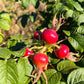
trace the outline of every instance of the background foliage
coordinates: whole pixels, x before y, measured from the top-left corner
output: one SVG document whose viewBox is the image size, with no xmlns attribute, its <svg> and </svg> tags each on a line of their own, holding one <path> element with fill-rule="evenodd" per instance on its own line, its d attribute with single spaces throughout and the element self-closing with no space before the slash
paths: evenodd
<svg viewBox="0 0 84 84">
<path fill-rule="evenodd" d="M 75 52 L 73 53 L 79 52 L 79 57 L 84 54 L 84 0 L 4 0 L 0 0 L 0 5 L 1 3 L 0 10 L 0 84 L 31 84 L 31 81 L 29 76 L 32 72 L 34 68 L 31 61 L 26 57 L 25 59 L 23 56 L 25 52 L 25 47 L 28 46 L 34 46 L 33 43 L 38 42 L 36 43 L 40 43 L 40 42 L 33 38 L 33 35 L 36 30 L 39 30 L 45 28 L 51 28 L 52 20 L 55 14 L 57 14 L 57 17 L 55 18 L 59 19 L 59 14 L 61 13 L 63 18 L 64 16 L 65 18 L 65 22 L 60 28 L 58 32 L 57 32 L 59 36 L 59 41 L 67 37 L 67 40 L 66 40 L 61 43 L 67 44 L 69 47 L 71 52 Z M 78 62 L 74 62 L 64 59 L 61 60 L 55 57 L 54 53 L 50 53 L 48 54 L 49 58 L 49 66 L 51 66 L 51 69 L 45 71 L 48 81 L 48 84 L 84 84 L 84 58 L 83 58 Z M 43 77 L 41 75 L 41 77 L 37 83 L 38 84 L 45 84 L 45 81 Z"/>
</svg>

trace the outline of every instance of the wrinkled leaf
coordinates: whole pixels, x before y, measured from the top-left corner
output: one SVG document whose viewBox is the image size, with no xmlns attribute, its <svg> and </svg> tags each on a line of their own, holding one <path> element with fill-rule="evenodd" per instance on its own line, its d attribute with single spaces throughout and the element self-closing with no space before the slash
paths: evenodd
<svg viewBox="0 0 84 84">
<path fill-rule="evenodd" d="M 83 52 L 84 50 L 84 36 L 79 34 L 72 34 L 74 35 L 70 35 L 73 37 L 69 37 L 68 40 L 75 50 L 80 50 L 78 51 Z"/>
<path fill-rule="evenodd" d="M 24 84 L 28 83 L 29 77 L 30 73 L 31 74 L 33 67 L 32 68 L 31 64 L 28 63 L 28 59 L 26 58 L 23 58 L 19 59 L 17 66 L 18 72 L 18 84 Z"/>
<path fill-rule="evenodd" d="M 6 61 L 8 62 L 2 60 L 1 62 L 0 60 L 0 84 L 18 84 L 18 80 L 17 69 L 15 61 L 12 59 L 10 60 Z"/>
<path fill-rule="evenodd" d="M 68 18 L 68 17 L 72 17 L 73 13 L 73 10 L 68 10 L 66 13 L 65 17 Z"/>
<path fill-rule="evenodd" d="M 10 29 L 10 25 L 8 24 L 6 20 L 0 19 L 0 27 L 5 30 L 9 30 Z"/>
<path fill-rule="evenodd" d="M 72 71 L 69 75 L 67 80 L 67 84 L 80 84 L 78 83 L 84 81 L 84 68 L 79 68 L 79 69 Z"/>
<path fill-rule="evenodd" d="M 68 8 L 61 3 L 56 3 L 56 8 L 57 12 L 59 8 L 60 11 L 63 11 Z"/>
<path fill-rule="evenodd" d="M 72 0 L 71 3 L 75 8 L 75 9 L 79 11 L 83 11 L 83 8 L 81 6 L 78 2 Z"/>
<path fill-rule="evenodd" d="M 81 25 L 79 24 L 84 23 L 84 14 L 81 14 L 78 19 L 78 25 Z"/>
<path fill-rule="evenodd" d="M 9 40 L 7 43 L 7 48 L 10 48 L 16 45 L 17 41 L 15 40 Z"/>
<path fill-rule="evenodd" d="M 78 17 L 79 19 L 80 13 L 78 11 L 74 11 L 72 16 L 74 21 L 78 22 Z"/>
<path fill-rule="evenodd" d="M 77 32 L 81 34 L 84 34 L 84 25 L 82 25 L 77 28 Z"/>
<path fill-rule="evenodd" d="M 66 3 L 67 3 L 67 7 L 72 10 L 74 10 L 74 8 L 72 4 L 71 4 L 69 0 L 67 0 Z"/>
<path fill-rule="evenodd" d="M 0 57 L 6 59 L 10 58 L 11 54 L 11 51 L 9 49 L 5 48 L 0 48 Z"/>
<path fill-rule="evenodd" d="M 58 3 L 57 5 L 56 3 L 56 10 L 59 9 L 61 9 L 62 5 L 62 3 Z"/>
<path fill-rule="evenodd" d="M 45 72 L 48 82 L 48 84 L 59 84 L 59 83 L 61 79 L 61 73 L 56 71 L 57 70 L 51 69 L 50 69 L 46 71 Z M 42 84 L 45 84 L 44 80 Z M 43 80 L 45 79 L 43 78 L 42 78 Z"/>
<path fill-rule="evenodd" d="M 69 73 L 71 69 L 72 70 L 78 68 L 74 62 L 68 60 L 64 60 L 60 62 L 57 64 L 57 70 L 60 71 L 65 74 Z"/>
<path fill-rule="evenodd" d="M 61 73 L 57 72 L 58 73 L 53 74 L 51 78 L 49 78 L 49 82 L 48 80 L 49 84 L 59 84 L 61 79 Z"/>
</svg>

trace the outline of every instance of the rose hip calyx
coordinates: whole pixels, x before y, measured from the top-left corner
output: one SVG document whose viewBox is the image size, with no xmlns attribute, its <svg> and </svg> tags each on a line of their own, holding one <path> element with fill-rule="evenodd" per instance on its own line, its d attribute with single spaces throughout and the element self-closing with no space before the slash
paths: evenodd
<svg viewBox="0 0 84 84">
<path fill-rule="evenodd" d="M 69 51 L 69 47 L 67 45 L 63 44 L 59 45 L 60 48 L 56 48 L 54 52 L 55 52 L 56 57 L 60 58 L 58 59 L 63 59 L 64 58 L 68 55 Z"/>
<path fill-rule="evenodd" d="M 42 38 L 46 43 L 53 44 L 57 42 L 58 40 L 58 35 L 55 31 L 54 29 L 45 29 L 42 34 Z"/>
</svg>

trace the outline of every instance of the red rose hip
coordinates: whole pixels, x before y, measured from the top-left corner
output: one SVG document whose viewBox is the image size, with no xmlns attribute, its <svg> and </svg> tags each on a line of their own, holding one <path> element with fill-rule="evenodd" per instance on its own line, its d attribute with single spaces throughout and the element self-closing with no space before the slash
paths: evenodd
<svg viewBox="0 0 84 84">
<path fill-rule="evenodd" d="M 38 40 L 41 39 L 41 31 L 36 31 L 34 34 L 34 38 Z"/>
<path fill-rule="evenodd" d="M 52 44 L 57 42 L 58 40 L 58 34 L 56 33 L 54 29 L 45 29 L 42 34 L 42 39 L 47 43 Z"/>
<path fill-rule="evenodd" d="M 39 79 L 41 75 L 42 74 L 46 82 L 46 84 L 48 84 L 46 75 L 45 74 L 43 70 L 43 66 L 44 68 L 48 63 L 49 60 L 47 55 L 46 55 L 42 53 L 35 53 L 37 54 L 33 55 L 32 60 L 33 63 L 36 67 L 37 68 L 33 71 L 31 76 L 32 76 L 36 73 L 37 73 L 36 80 L 31 84 L 35 84 Z"/>
<path fill-rule="evenodd" d="M 33 62 L 36 66 L 37 67 L 45 67 L 48 63 L 48 56 L 42 53 L 36 53 L 32 58 Z"/>
<path fill-rule="evenodd" d="M 29 59 L 30 58 L 31 60 L 31 56 L 30 55 L 34 53 L 34 52 L 29 50 L 29 48 L 26 48 L 26 50 L 24 56 L 24 57 L 30 56 Z"/>
<path fill-rule="evenodd" d="M 56 58 L 57 56 L 59 59 L 63 59 L 64 58 L 68 55 L 69 51 L 69 49 L 67 45 L 63 44 L 62 43 L 59 47 L 61 48 L 56 48 L 55 51 Z"/>
</svg>

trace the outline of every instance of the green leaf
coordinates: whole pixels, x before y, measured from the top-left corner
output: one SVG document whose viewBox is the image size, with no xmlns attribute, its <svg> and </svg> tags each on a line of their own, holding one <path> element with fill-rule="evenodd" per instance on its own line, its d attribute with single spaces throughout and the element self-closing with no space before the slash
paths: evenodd
<svg viewBox="0 0 84 84">
<path fill-rule="evenodd" d="M 26 8 L 30 5 L 31 1 L 32 0 L 22 0 L 22 5 Z"/>
<path fill-rule="evenodd" d="M 77 65 L 80 67 L 84 67 L 84 58 L 82 58 L 78 63 L 77 61 Z"/>
<path fill-rule="evenodd" d="M 10 48 L 16 45 L 17 41 L 15 40 L 9 40 L 7 43 L 7 48 Z"/>
<path fill-rule="evenodd" d="M 62 72 L 63 74 L 67 74 L 68 73 L 72 70 L 78 68 L 74 62 L 68 60 L 64 60 L 60 62 L 57 64 L 57 70 Z"/>
<path fill-rule="evenodd" d="M 51 63 L 54 64 L 58 63 L 60 60 L 61 59 L 55 59 L 55 58 L 51 60 Z"/>
<path fill-rule="evenodd" d="M 70 36 L 70 31 L 63 30 L 64 33 L 68 36 Z"/>
<path fill-rule="evenodd" d="M 4 34 L 3 36 L 2 32 L 0 28 L 0 36 L 4 37 Z"/>
<path fill-rule="evenodd" d="M 58 10 L 62 11 L 64 9 L 64 5 L 61 3 L 57 3 L 55 4 L 56 6 L 56 10 L 60 9 Z"/>
<path fill-rule="evenodd" d="M 59 84 L 59 83 L 61 79 L 61 73 L 56 71 L 57 70 L 51 69 L 50 69 L 46 71 L 45 72 L 48 82 L 48 84 Z M 44 80 L 42 84 L 45 84 Z M 42 77 L 42 79 L 43 79 L 43 78 Z"/>
<path fill-rule="evenodd" d="M 84 50 L 84 36 L 79 34 L 72 34 L 71 37 L 68 38 L 68 40 L 75 50 L 80 50 L 78 51 L 83 52 Z"/>
<path fill-rule="evenodd" d="M 32 23 L 33 21 L 34 23 L 34 16 L 30 15 L 29 17 Z"/>
<path fill-rule="evenodd" d="M 3 39 L 1 35 L 0 37 L 0 41 L 1 43 Z"/>
<path fill-rule="evenodd" d="M 25 50 L 25 48 L 22 49 L 18 51 L 12 51 L 12 54 L 17 57 L 21 57 L 24 56 Z"/>
<path fill-rule="evenodd" d="M 45 71 L 45 73 L 47 77 L 48 81 L 49 79 L 50 77 L 51 79 L 52 75 L 55 75 L 53 74 L 57 73 L 57 71 L 53 69 L 48 69 L 50 70 Z"/>
<path fill-rule="evenodd" d="M 40 78 L 37 82 L 37 84 L 42 84 Z"/>
<path fill-rule="evenodd" d="M 68 0 L 66 2 L 68 9 L 74 10 L 74 8 L 70 1 Z"/>
<path fill-rule="evenodd" d="M 81 14 L 77 11 L 74 11 L 72 16 L 74 21 L 76 21 L 78 24 L 78 19 L 80 15 Z"/>
<path fill-rule="evenodd" d="M 53 64 L 55 64 L 59 62 L 60 60 L 61 59 L 57 59 L 52 57 L 51 58 L 48 54 L 49 58 L 49 62 Z"/>
<path fill-rule="evenodd" d="M 12 59 L 8 60 L 7 62 L 2 60 L 1 62 L 0 60 L 0 84 L 18 84 L 18 80 L 17 69 L 15 61 Z"/>
<path fill-rule="evenodd" d="M 1 14 L 0 13 L 0 18 L 4 19 L 10 22 L 11 22 L 11 20 L 9 14 L 5 13 Z"/>
<path fill-rule="evenodd" d="M 31 1 L 34 6 L 35 8 L 37 0 L 22 0 L 22 4 L 26 9 L 31 3 Z"/>
<path fill-rule="evenodd" d="M 84 0 L 77 0 L 80 2 L 84 2 Z"/>
<path fill-rule="evenodd" d="M 48 82 L 50 83 L 48 84 L 59 84 L 62 77 L 61 78 L 61 74 L 62 73 L 58 72 L 54 74 L 53 74 L 51 78 L 50 77 Z"/>
<path fill-rule="evenodd" d="M 31 73 L 33 68 L 31 64 L 28 63 L 28 59 L 26 58 L 20 58 L 17 65 L 18 73 L 18 84 L 28 84 L 29 76 Z M 29 82 L 30 82 L 30 81 L 29 80 Z"/>
<path fill-rule="evenodd" d="M 77 11 L 79 11 L 83 12 L 83 9 L 79 3 L 75 1 L 71 0 L 71 4 L 74 6 Z"/>
<path fill-rule="evenodd" d="M 84 25 L 82 25 L 77 28 L 77 33 L 84 34 Z"/>
<path fill-rule="evenodd" d="M 72 71 L 69 75 L 67 80 L 67 84 L 80 84 L 78 83 L 84 81 L 84 68 L 79 68 L 79 69 Z"/>
<path fill-rule="evenodd" d="M 31 0 L 31 1 L 35 8 L 36 5 L 36 2 L 39 0 Z"/>
<path fill-rule="evenodd" d="M 9 49 L 5 48 L 0 48 L 0 57 L 6 59 L 10 58 L 11 54 L 11 51 Z"/>
<path fill-rule="evenodd" d="M 24 40 L 24 44 L 27 45 L 32 45 L 32 43 L 30 42 L 27 41 L 29 40 Z"/>
<path fill-rule="evenodd" d="M 84 81 L 79 81 L 81 82 L 75 83 L 78 84 L 84 84 Z"/>
<path fill-rule="evenodd" d="M 81 14 L 78 19 L 78 25 L 81 25 L 79 24 L 84 23 L 84 14 Z"/>
<path fill-rule="evenodd" d="M 8 24 L 6 20 L 0 19 L 0 27 L 5 30 L 9 30 L 10 29 L 10 25 Z"/>
<path fill-rule="evenodd" d="M 60 82 L 60 84 L 66 84 L 66 82 Z"/>
<path fill-rule="evenodd" d="M 68 18 L 68 17 L 72 17 L 73 13 L 73 10 L 68 10 L 66 13 L 65 17 Z"/>
<path fill-rule="evenodd" d="M 11 39 L 18 40 L 18 41 L 22 40 L 23 36 L 21 35 L 15 35 L 11 36 Z"/>
</svg>

